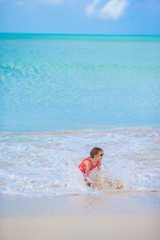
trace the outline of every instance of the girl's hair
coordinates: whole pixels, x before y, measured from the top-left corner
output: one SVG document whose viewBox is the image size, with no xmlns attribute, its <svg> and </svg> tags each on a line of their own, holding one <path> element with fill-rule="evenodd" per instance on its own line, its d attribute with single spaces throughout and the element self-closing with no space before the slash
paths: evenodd
<svg viewBox="0 0 160 240">
<path fill-rule="evenodd" d="M 94 158 L 94 155 L 97 155 L 99 151 L 103 151 L 103 149 L 96 147 L 95 147 L 91 150 L 90 154 L 91 158 Z"/>
</svg>

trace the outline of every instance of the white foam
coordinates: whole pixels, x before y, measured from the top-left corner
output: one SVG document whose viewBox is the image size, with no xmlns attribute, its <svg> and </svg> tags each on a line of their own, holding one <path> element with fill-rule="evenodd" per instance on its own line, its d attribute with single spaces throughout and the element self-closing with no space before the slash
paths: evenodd
<svg viewBox="0 0 160 240">
<path fill-rule="evenodd" d="M 160 129 L 143 129 L 124 128 L 122 129 L 110 129 L 103 131 L 94 131 L 90 130 L 82 131 L 69 131 L 53 133 L 19 134 L 0 134 L 0 138 L 1 182 L 1 195 L 25 195 L 48 196 L 75 194 L 99 194 L 108 191 L 126 190 L 135 191 L 143 191 L 160 190 L 159 178 L 160 164 L 159 158 L 160 152 L 159 148 L 160 134 Z M 82 174 L 77 167 L 83 158 L 88 157 L 90 151 L 93 146 L 98 146 L 104 149 L 105 154 L 102 163 L 102 170 L 99 175 L 94 169 L 89 176 L 93 182 L 91 189 L 84 182 Z"/>
</svg>

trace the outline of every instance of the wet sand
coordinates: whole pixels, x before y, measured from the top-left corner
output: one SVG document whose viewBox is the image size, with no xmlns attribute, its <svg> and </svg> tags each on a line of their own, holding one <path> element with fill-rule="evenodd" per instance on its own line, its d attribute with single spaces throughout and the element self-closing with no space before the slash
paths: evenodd
<svg viewBox="0 0 160 240">
<path fill-rule="evenodd" d="M 79 195 L 55 197 L 0 197 L 0 239 L 3 240 L 52 240 L 74 239 L 97 240 L 119 240 L 123 239 L 130 240 L 136 240 L 140 239 L 151 240 L 160 240 L 160 193 L 156 192 L 154 193 L 110 193 L 102 195 Z"/>
</svg>

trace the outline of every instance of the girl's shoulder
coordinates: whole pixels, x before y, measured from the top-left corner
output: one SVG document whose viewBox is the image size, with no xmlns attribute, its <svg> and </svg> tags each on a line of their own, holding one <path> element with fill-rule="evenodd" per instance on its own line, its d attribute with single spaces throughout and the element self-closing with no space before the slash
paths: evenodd
<svg viewBox="0 0 160 240">
<path fill-rule="evenodd" d="M 83 160 L 85 163 L 88 162 L 90 162 L 91 166 L 92 164 L 91 158 L 87 158 Z"/>
</svg>

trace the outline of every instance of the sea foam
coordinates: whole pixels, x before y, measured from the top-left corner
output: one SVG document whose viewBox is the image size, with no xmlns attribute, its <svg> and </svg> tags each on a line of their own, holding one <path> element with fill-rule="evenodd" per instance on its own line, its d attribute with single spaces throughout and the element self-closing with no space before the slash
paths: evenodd
<svg viewBox="0 0 160 240">
<path fill-rule="evenodd" d="M 0 181 L 1 194 L 6 196 L 11 195 L 52 196 L 76 194 L 101 194 L 110 191 L 160 191 L 160 150 L 159 146 L 160 140 L 160 128 L 120 128 L 118 129 L 94 130 L 72 131 L 65 131 L 49 133 L 0 133 L 0 139 L 1 183 Z M 101 171 L 97 173 L 97 168 L 90 172 L 91 187 L 87 186 L 83 178 L 83 175 L 78 168 L 79 163 L 85 158 L 89 156 L 89 152 L 94 146 L 98 146 L 104 149 L 105 154 L 103 158 Z"/>
</svg>

